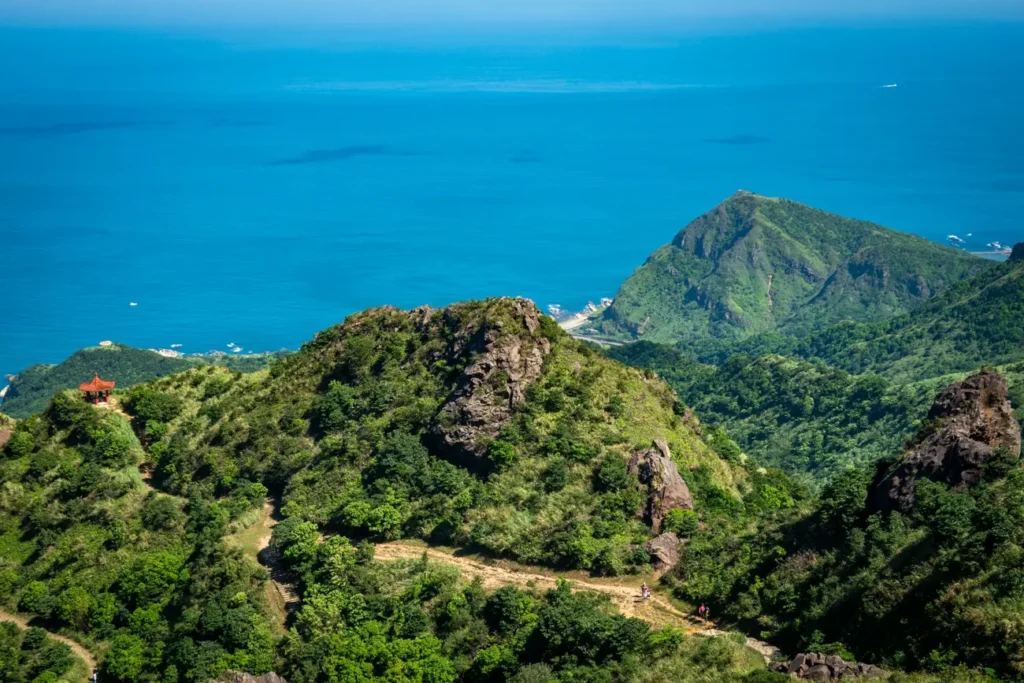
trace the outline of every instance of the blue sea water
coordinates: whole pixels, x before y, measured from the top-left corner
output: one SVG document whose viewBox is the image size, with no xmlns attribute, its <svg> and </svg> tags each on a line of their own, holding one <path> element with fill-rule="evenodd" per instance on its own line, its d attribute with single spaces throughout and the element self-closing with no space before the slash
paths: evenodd
<svg viewBox="0 0 1024 683">
<path fill-rule="evenodd" d="M 77 348 L 106 339 L 147 347 L 181 344 L 184 351 L 224 350 L 229 341 L 255 352 L 295 346 L 352 311 L 383 304 L 409 307 L 497 295 L 518 295 L 571 308 L 614 293 L 620 281 L 682 226 L 738 189 L 783 196 L 941 241 L 956 233 L 972 248 L 1024 239 L 1021 218 L 1024 201 L 1024 59 L 1022 26 L 906 26 L 834 28 L 562 41 L 521 36 L 495 41 L 337 45 L 325 39 L 276 44 L 248 36 L 161 35 L 145 32 L 0 29 L 0 375 L 36 362 L 57 362 Z"/>
</svg>

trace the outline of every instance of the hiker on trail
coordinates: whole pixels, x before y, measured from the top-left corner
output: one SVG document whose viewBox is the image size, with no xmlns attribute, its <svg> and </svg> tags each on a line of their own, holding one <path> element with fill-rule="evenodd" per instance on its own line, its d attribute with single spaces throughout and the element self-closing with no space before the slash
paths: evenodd
<svg viewBox="0 0 1024 683">
<path fill-rule="evenodd" d="M 645 601 L 649 599 L 650 595 L 650 590 L 646 583 L 642 583 L 641 589 L 642 599 Z"/>
<path fill-rule="evenodd" d="M 704 604 L 702 603 L 698 609 L 698 613 L 699 617 L 703 619 L 705 616 L 706 612 L 706 608 Z"/>
</svg>

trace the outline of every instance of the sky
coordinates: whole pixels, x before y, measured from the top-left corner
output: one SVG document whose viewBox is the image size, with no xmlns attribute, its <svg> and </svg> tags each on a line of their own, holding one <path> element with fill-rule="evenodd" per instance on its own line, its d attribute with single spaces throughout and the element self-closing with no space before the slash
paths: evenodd
<svg viewBox="0 0 1024 683">
<path fill-rule="evenodd" d="M 722 22 L 787 23 L 904 20 L 1024 20 L 1024 0 L 0 0 L 0 25 L 58 26 L 245 27 L 409 26 L 436 27 L 463 24 L 525 25 L 550 24 L 594 24 L 677 25 Z"/>
</svg>

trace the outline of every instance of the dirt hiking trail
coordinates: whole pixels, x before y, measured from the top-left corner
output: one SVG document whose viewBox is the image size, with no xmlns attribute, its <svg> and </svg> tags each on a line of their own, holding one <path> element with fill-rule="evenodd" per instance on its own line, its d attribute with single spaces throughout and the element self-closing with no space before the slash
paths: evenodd
<svg viewBox="0 0 1024 683">
<path fill-rule="evenodd" d="M 264 515 L 261 521 L 264 532 L 257 541 L 257 557 L 259 562 L 268 569 L 272 582 L 280 594 L 289 612 L 294 611 L 298 607 L 300 600 L 294 584 L 294 578 L 282 565 L 279 551 L 270 545 L 273 529 L 279 520 L 274 504 L 268 501 L 264 507 Z"/>
<path fill-rule="evenodd" d="M 376 545 L 375 560 L 420 559 L 425 552 L 429 560 L 457 566 L 462 574 L 469 579 L 480 578 L 484 589 L 489 591 L 508 585 L 546 589 L 555 587 L 559 576 L 553 573 L 538 573 L 487 562 L 477 558 L 455 555 L 436 549 L 401 543 L 382 543 Z M 580 580 L 574 577 L 570 580 L 575 589 L 601 593 L 609 596 L 620 613 L 626 616 L 639 618 L 657 627 L 668 625 L 693 633 L 704 630 L 709 626 L 678 609 L 662 596 L 655 594 L 646 602 L 641 599 L 639 581 L 633 578 L 626 580 Z"/>
<path fill-rule="evenodd" d="M 569 580 L 575 589 L 601 593 L 608 596 L 620 613 L 627 617 L 639 618 L 657 628 L 669 626 L 683 630 L 688 634 L 710 637 L 722 637 L 730 634 L 714 628 L 714 623 L 696 618 L 677 608 L 663 596 L 653 593 L 648 601 L 643 601 L 640 596 L 639 580 L 632 577 L 626 579 L 584 580 L 573 577 Z M 375 559 L 380 561 L 419 559 L 426 553 L 428 560 L 457 566 L 464 577 L 471 579 L 480 578 L 483 588 L 489 591 L 508 585 L 546 589 L 556 587 L 559 576 L 553 573 L 539 573 L 507 566 L 507 563 L 491 563 L 474 557 L 460 556 L 434 548 L 402 543 L 382 543 L 375 546 Z M 783 655 L 778 648 L 762 641 L 747 637 L 746 646 L 758 652 L 768 662 Z"/>
<path fill-rule="evenodd" d="M 74 655 L 83 660 L 86 664 L 90 673 L 97 669 L 97 662 L 92 653 L 79 643 L 69 638 L 47 631 L 48 635 L 55 640 L 67 644 L 71 649 Z M 18 625 L 21 629 L 28 629 L 30 626 L 28 617 L 18 615 L 0 609 L 0 622 L 5 621 L 12 621 Z"/>
</svg>

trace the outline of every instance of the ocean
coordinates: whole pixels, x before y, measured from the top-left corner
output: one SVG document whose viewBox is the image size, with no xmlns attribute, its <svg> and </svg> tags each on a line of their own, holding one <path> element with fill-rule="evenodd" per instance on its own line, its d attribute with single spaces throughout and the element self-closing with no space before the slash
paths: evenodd
<svg viewBox="0 0 1024 683">
<path fill-rule="evenodd" d="M 388 303 L 402 308 L 499 295 L 519 295 L 571 309 L 615 292 L 619 283 L 684 225 L 740 188 L 791 199 L 945 242 L 954 233 L 971 249 L 1024 239 L 1024 134 L 1020 125 L 1024 91 L 1024 27 L 979 25 L 801 29 L 653 35 L 481 39 L 337 44 L 322 36 L 277 44 L 264 37 L 0 27 L 0 375 L 34 363 L 59 361 L 77 348 L 109 339 L 137 346 L 226 351 L 228 342 L 254 352 L 295 347 L 351 312 Z"/>
</svg>

